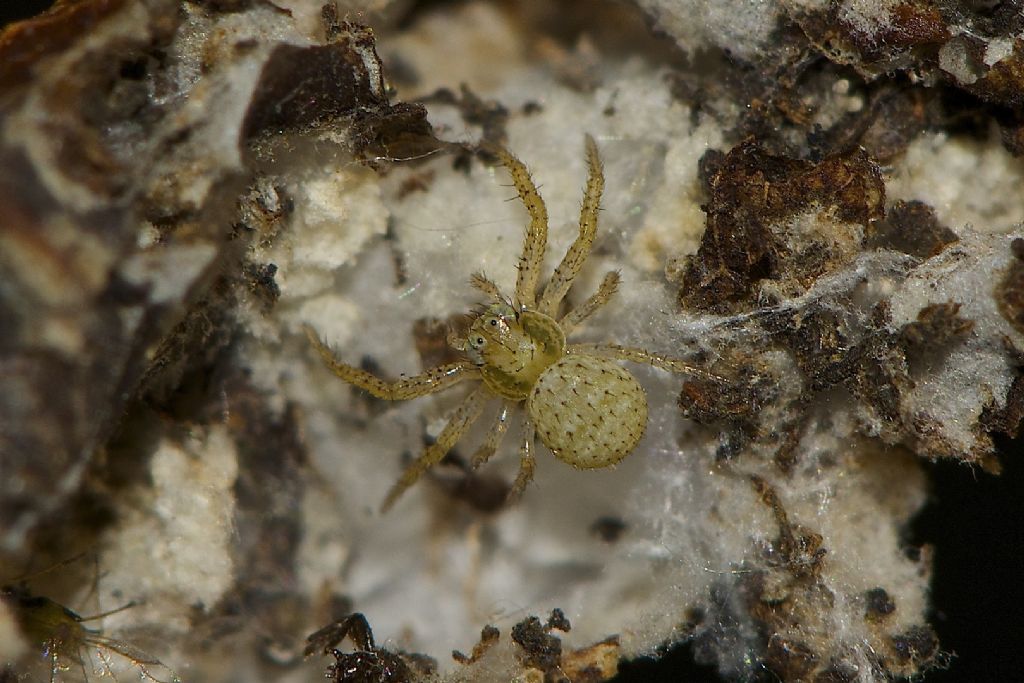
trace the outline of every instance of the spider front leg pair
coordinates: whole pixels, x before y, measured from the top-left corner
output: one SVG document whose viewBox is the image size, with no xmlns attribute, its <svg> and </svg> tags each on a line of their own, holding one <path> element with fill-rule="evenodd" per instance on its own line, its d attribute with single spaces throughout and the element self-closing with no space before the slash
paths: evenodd
<svg viewBox="0 0 1024 683">
<path fill-rule="evenodd" d="M 326 364 L 337 376 L 376 397 L 387 400 L 407 400 L 443 391 L 462 381 L 481 378 L 479 369 L 468 361 L 439 366 L 415 376 L 402 378 L 394 382 L 387 382 L 365 371 L 339 361 L 308 326 L 305 330 L 310 341 Z M 489 401 L 493 396 L 484 384 L 471 392 L 455 410 L 434 442 L 414 461 L 410 464 L 389 491 L 382 504 L 381 511 L 386 513 L 404 491 L 416 483 L 422 474 L 442 460 L 478 419 Z M 487 461 L 498 449 L 509 426 L 509 407 L 503 405 L 496 416 L 485 440 L 471 459 L 471 465 L 474 469 Z M 533 469 L 532 434 L 524 434 L 521 449 L 521 469 L 509 497 L 520 494 L 530 479 Z"/>
<path fill-rule="evenodd" d="M 599 207 L 604 184 L 603 169 L 594 139 L 585 137 L 589 173 L 581 210 L 578 235 L 538 295 L 539 274 L 547 244 L 547 209 L 525 165 L 505 150 L 491 150 L 505 166 L 530 217 L 519 262 L 514 297 L 506 300 L 497 284 L 478 274 L 472 276 L 471 285 L 488 297 L 489 305 L 472 319 L 466 338 L 450 342 L 467 357 L 462 361 L 434 368 L 416 376 L 388 382 L 336 359 L 310 328 L 306 329 L 310 341 L 337 376 L 377 397 L 390 400 L 411 399 L 441 391 L 468 379 L 482 382 L 459 405 L 435 441 L 404 472 L 386 496 L 381 510 L 385 511 L 431 467 L 441 460 L 481 416 L 490 401 L 502 402 L 486 437 L 470 462 L 479 467 L 497 451 L 508 428 L 511 409 L 525 408 L 519 471 L 508 496 L 517 499 L 534 475 L 534 438 L 539 438 L 557 458 L 580 470 L 613 466 L 633 450 L 646 429 L 648 408 L 645 393 L 635 378 L 616 362 L 621 360 L 647 364 L 676 373 L 716 378 L 682 360 L 639 349 L 610 344 L 567 345 L 566 338 L 612 298 L 620 283 L 618 272 L 607 273 L 596 293 L 558 319 L 557 312 L 589 255 L 596 235 Z"/>
</svg>

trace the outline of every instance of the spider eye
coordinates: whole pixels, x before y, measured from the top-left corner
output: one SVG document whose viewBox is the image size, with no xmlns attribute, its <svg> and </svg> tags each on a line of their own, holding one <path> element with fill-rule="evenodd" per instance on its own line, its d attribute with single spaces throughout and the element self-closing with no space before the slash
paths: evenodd
<svg viewBox="0 0 1024 683">
<path fill-rule="evenodd" d="M 497 327 L 498 323 L 497 319 L 493 318 L 489 319 L 489 324 L 493 327 Z"/>
<path fill-rule="evenodd" d="M 477 336 L 476 341 L 477 346 L 483 346 L 485 343 L 485 339 L 482 337 L 478 337 Z"/>
</svg>

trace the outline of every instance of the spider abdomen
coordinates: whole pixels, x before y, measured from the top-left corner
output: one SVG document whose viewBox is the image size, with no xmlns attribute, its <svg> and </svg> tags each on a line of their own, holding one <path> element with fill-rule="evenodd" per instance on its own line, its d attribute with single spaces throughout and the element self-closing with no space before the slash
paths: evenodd
<svg viewBox="0 0 1024 683">
<path fill-rule="evenodd" d="M 646 396 L 636 379 L 613 360 L 592 355 L 568 354 L 549 366 L 538 378 L 527 399 L 527 409 L 541 440 L 561 461 L 580 469 L 602 468 L 615 464 L 631 452 L 645 432 L 648 414 Z"/>
</svg>

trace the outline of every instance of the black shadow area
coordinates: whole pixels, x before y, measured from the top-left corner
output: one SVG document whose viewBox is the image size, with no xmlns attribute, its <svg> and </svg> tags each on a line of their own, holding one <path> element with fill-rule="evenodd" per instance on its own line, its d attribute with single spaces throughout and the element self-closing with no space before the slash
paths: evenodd
<svg viewBox="0 0 1024 683">
<path fill-rule="evenodd" d="M 1024 529 L 1024 438 L 998 441 L 1003 473 L 995 477 L 945 460 L 927 465 L 932 482 L 932 499 L 912 525 L 912 543 L 934 546 L 934 568 L 931 602 L 933 609 L 931 622 L 937 632 L 942 650 L 953 655 L 945 668 L 929 672 L 923 679 L 928 683 L 1024 681 Z"/>
<path fill-rule="evenodd" d="M 47 9 L 53 4 L 53 0 L 5 0 L 0 2 L 0 28 L 12 22 L 32 17 L 41 12 Z"/>
</svg>

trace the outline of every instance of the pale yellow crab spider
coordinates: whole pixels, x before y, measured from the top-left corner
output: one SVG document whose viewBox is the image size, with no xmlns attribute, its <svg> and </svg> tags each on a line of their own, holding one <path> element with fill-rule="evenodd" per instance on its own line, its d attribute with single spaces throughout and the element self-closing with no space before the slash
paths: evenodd
<svg viewBox="0 0 1024 683">
<path fill-rule="evenodd" d="M 489 302 L 471 323 L 465 339 L 450 339 L 451 345 L 464 353 L 466 359 L 390 383 L 337 359 L 310 328 L 306 330 L 312 344 L 335 375 L 383 400 L 404 400 L 432 394 L 469 379 L 481 382 L 456 409 L 434 443 L 409 465 L 385 497 L 381 510 L 386 511 L 426 470 L 439 462 L 469 429 L 491 403 L 499 403 L 488 434 L 471 459 L 472 467 L 480 466 L 495 453 L 509 427 L 511 408 L 524 406 L 519 472 L 508 496 L 516 499 L 533 477 L 536 437 L 560 460 L 579 469 L 603 468 L 619 462 L 633 450 L 646 430 L 648 411 L 646 396 L 638 381 L 616 361 L 622 360 L 648 364 L 675 373 L 712 378 L 716 377 L 684 361 L 641 349 L 609 344 L 569 344 L 566 337 L 612 297 L 621 281 L 617 272 L 608 272 L 596 292 L 584 302 L 557 319 L 559 307 L 589 255 L 595 238 L 604 179 L 602 165 L 594 139 L 588 135 L 585 142 L 589 171 L 579 223 L 579 234 L 543 288 L 538 294 L 539 273 L 547 244 L 547 209 L 523 163 L 503 149 L 493 150 L 510 174 L 530 217 L 519 264 L 514 297 L 505 299 L 497 285 L 479 273 L 472 276 L 471 285 L 485 295 Z"/>
</svg>

